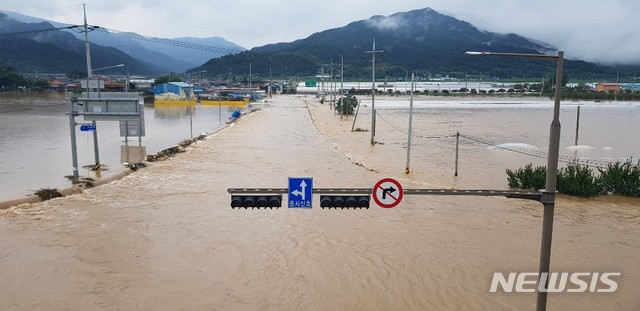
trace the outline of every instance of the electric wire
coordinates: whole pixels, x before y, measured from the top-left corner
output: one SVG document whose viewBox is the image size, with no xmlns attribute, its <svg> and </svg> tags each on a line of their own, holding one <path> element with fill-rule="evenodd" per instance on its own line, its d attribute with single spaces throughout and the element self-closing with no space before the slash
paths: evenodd
<svg viewBox="0 0 640 311">
<path fill-rule="evenodd" d="M 121 36 L 161 44 L 190 49 L 223 54 L 244 52 L 244 49 L 238 49 L 210 46 L 171 39 L 161 38 L 134 33 L 92 25 L 87 25 L 87 31 L 100 31 L 108 34 Z M 62 30 L 66 30 L 66 29 L 80 33 L 84 31 L 84 25 L 72 25 L 68 26 L 62 27 L 15 32 L 0 33 L 0 37 L 15 36 L 29 34 Z"/>
<path fill-rule="evenodd" d="M 12 32 L 0 33 L 0 37 L 9 36 L 15 36 L 24 34 L 28 34 L 46 32 L 60 30 L 68 29 L 72 29 L 80 27 L 84 27 L 80 25 L 72 25 L 70 26 L 61 27 L 53 28 L 41 29 L 26 31 L 16 32 Z"/>
<path fill-rule="evenodd" d="M 431 139 L 448 138 L 455 137 L 455 135 L 425 135 L 417 133 L 412 133 L 412 137 L 422 138 L 427 139 Z M 376 115 L 384 122 L 395 130 L 405 134 L 409 134 L 407 130 L 400 129 L 400 128 L 392 124 L 388 121 L 377 111 L 376 110 Z"/>
<path fill-rule="evenodd" d="M 210 46 L 199 44 L 182 41 L 171 39 L 161 38 L 134 33 L 117 30 L 109 28 L 100 27 L 97 31 L 105 32 L 110 34 L 115 35 L 156 43 L 173 46 L 209 52 L 222 53 L 237 53 L 245 51 L 241 49 L 226 48 Z"/>
</svg>

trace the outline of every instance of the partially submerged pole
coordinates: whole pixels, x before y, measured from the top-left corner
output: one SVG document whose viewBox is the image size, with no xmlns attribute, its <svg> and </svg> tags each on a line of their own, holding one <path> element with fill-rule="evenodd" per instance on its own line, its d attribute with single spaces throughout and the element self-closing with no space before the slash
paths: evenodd
<svg viewBox="0 0 640 311">
<path fill-rule="evenodd" d="M 411 152 L 412 134 L 412 126 L 413 104 L 414 82 L 414 73 L 412 73 L 411 81 L 410 96 L 410 103 L 408 131 L 407 152 L 406 166 L 405 170 L 405 174 L 409 174 L 410 172 L 410 156 Z"/>
<path fill-rule="evenodd" d="M 77 179 L 79 176 L 78 166 L 77 147 L 75 127 L 76 125 L 75 118 L 74 105 L 69 94 L 67 92 L 65 86 L 65 92 L 69 105 L 69 113 L 68 111 L 69 119 L 70 134 L 71 142 L 72 159 L 73 173 L 73 177 Z"/>
<path fill-rule="evenodd" d="M 460 135 L 458 131 L 456 134 L 456 139 L 455 158 L 455 165 L 454 176 L 457 177 L 458 175 L 458 168 L 459 150 L 459 139 Z"/>
<path fill-rule="evenodd" d="M 580 106 L 577 106 L 577 114 L 576 125 L 575 142 L 576 147 L 578 144 L 579 131 L 580 117 Z"/>
<path fill-rule="evenodd" d="M 353 132 L 359 110 L 360 105 L 361 101 L 359 100 L 358 99 L 358 104 L 356 110 L 355 117 L 354 115 L 354 120 L 352 125 L 351 132 Z"/>
</svg>

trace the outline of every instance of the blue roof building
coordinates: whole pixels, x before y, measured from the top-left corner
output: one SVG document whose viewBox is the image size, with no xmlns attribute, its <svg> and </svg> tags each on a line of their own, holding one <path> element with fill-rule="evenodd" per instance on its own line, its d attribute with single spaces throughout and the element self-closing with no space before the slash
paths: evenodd
<svg viewBox="0 0 640 311">
<path fill-rule="evenodd" d="M 635 92 L 640 91 L 640 83 L 624 83 L 626 84 L 622 84 L 622 89 L 625 91 L 631 91 Z"/>
<path fill-rule="evenodd" d="M 181 82 L 170 82 L 166 83 L 160 84 L 153 86 L 153 91 L 155 95 L 158 95 L 168 93 L 172 93 L 182 98 L 186 97 L 187 95 L 191 93 L 190 89 L 192 85 L 187 83 Z"/>
</svg>

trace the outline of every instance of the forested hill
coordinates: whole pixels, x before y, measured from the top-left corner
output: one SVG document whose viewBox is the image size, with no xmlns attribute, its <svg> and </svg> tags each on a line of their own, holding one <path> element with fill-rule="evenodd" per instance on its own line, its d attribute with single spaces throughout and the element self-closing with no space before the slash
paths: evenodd
<svg viewBox="0 0 640 311">
<path fill-rule="evenodd" d="M 488 57 L 472 57 L 465 55 L 465 51 L 496 51 L 526 53 L 555 53 L 555 48 L 547 44 L 533 41 L 516 34 L 501 34 L 480 30 L 468 23 L 437 12 L 428 8 L 386 16 L 375 16 L 367 20 L 357 21 L 342 27 L 323 31 L 293 42 L 273 44 L 255 48 L 247 52 L 211 60 L 193 71 L 207 70 L 210 77 L 232 73 L 248 73 L 249 62 L 254 74 L 268 76 L 270 71 L 273 76 L 315 76 L 323 64 L 338 64 L 344 59 L 346 77 L 367 77 L 371 75 L 371 54 L 364 53 L 373 49 L 372 42 L 376 39 L 376 50 L 383 50 L 377 56 L 377 78 L 393 80 L 404 78 L 408 72 L 415 72 L 419 76 L 448 75 L 452 77 L 462 77 L 469 75 L 504 78 L 528 76 L 532 77 L 551 76 L 555 71 L 555 63 L 543 60 L 515 59 Z M 582 61 L 566 60 L 564 72 L 573 77 L 603 76 L 616 73 L 613 69 Z"/>
<path fill-rule="evenodd" d="M 0 61 L 0 65 L 10 66 L 22 73 L 64 73 L 72 71 L 86 71 L 85 43 L 70 34 L 57 29 L 47 22 L 35 23 L 22 23 L 0 12 Z M 90 48 L 93 68 L 104 67 L 119 64 L 126 64 L 131 72 L 142 74 L 152 74 L 167 71 L 160 67 L 144 63 L 115 48 L 91 44 Z M 119 70 L 124 74 L 121 68 L 113 70 Z"/>
</svg>

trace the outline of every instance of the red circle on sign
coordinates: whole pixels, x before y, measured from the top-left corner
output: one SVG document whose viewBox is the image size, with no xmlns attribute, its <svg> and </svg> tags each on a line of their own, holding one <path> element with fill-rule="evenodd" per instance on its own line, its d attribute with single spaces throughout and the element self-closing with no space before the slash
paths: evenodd
<svg viewBox="0 0 640 311">
<path fill-rule="evenodd" d="M 377 182 L 373 188 L 373 192 L 372 195 L 374 200 L 380 207 L 385 208 L 393 208 L 399 204 L 403 197 L 403 189 L 400 183 L 394 179 L 390 178 L 384 178 Z"/>
</svg>

